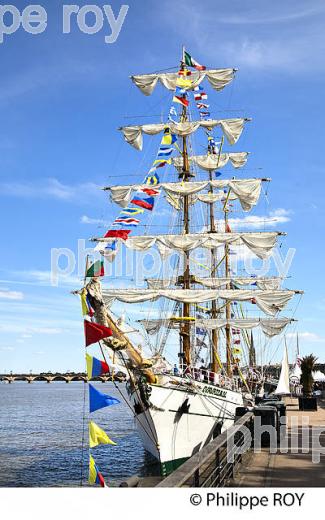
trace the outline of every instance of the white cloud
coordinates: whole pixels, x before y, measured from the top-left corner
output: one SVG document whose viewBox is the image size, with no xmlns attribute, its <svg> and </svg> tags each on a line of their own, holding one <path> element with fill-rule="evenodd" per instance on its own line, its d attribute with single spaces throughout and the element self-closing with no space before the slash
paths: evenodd
<svg viewBox="0 0 325 520">
<path fill-rule="evenodd" d="M 90 182 L 73 185 L 68 185 L 61 183 L 57 178 L 46 178 L 39 183 L 35 182 L 33 183 L 5 182 L 0 184 L 0 194 L 2 195 L 23 198 L 51 198 L 63 201 L 72 202 L 83 202 L 89 200 L 91 196 L 100 196 L 100 186 Z"/>
<path fill-rule="evenodd" d="M 85 215 L 83 215 L 80 220 L 81 223 L 86 224 L 96 225 L 105 226 L 105 227 L 109 225 L 110 224 L 106 221 L 102 219 L 98 219 L 89 217 Z"/>
<path fill-rule="evenodd" d="M 324 343 L 325 341 L 325 337 L 322 337 L 315 333 L 306 331 L 298 332 L 299 339 L 304 340 L 311 342 L 319 342 Z M 297 334 L 297 333 L 288 333 L 287 336 L 289 338 L 296 338 Z"/>
<path fill-rule="evenodd" d="M 271 212 L 268 215 L 260 216 L 251 215 L 240 218 L 229 218 L 229 224 L 232 230 L 244 229 L 263 229 L 267 227 L 273 227 L 283 223 L 289 222 L 291 220 L 289 216 L 292 212 L 283 208 L 279 208 Z M 219 229 L 224 230 L 224 220 L 219 220 L 215 222 L 217 223 Z"/>
<path fill-rule="evenodd" d="M 4 290 L 0 290 L 0 299 L 17 300 L 21 300 L 24 298 L 24 294 L 22 292 L 18 291 L 11 291 L 6 289 Z"/>
<path fill-rule="evenodd" d="M 0 346 L 0 351 L 11 351 L 15 350 L 14 347 L 8 346 Z"/>
<path fill-rule="evenodd" d="M 65 329 L 59 328 L 47 327 L 43 327 L 35 328 L 33 327 L 29 329 L 29 331 L 35 334 L 42 334 L 51 335 L 60 334 L 66 331 L 63 330 Z"/>
<path fill-rule="evenodd" d="M 277 15 L 274 16 L 274 4 L 267 3 L 266 6 L 269 6 L 269 11 L 260 9 L 249 11 L 245 5 L 245 11 L 240 14 L 233 14 L 231 13 L 225 16 L 218 17 L 218 23 L 239 25 L 254 24 L 266 24 L 285 23 L 302 19 L 312 16 L 324 11 L 324 5 L 320 4 L 311 8 L 306 9 L 297 7 L 297 2 L 295 2 L 295 9 L 290 11 L 290 7 L 286 10 L 286 4 L 281 4 L 281 12 Z"/>
<path fill-rule="evenodd" d="M 160 14 L 173 32 L 178 35 L 183 33 L 192 35 L 184 43 L 190 45 L 189 50 L 199 62 L 213 67 L 220 58 L 223 64 L 246 69 L 250 74 L 252 70 L 274 70 L 292 74 L 299 74 L 303 71 L 325 71 L 325 62 L 321 58 L 325 51 L 325 41 L 323 36 L 324 2 L 320 0 L 313 1 L 311 8 L 305 1 L 293 0 L 272 3 L 260 0 L 245 2 L 238 0 L 227 1 L 219 0 L 217 9 L 216 2 L 207 0 L 204 10 L 196 0 L 179 0 L 177 3 L 170 1 L 166 10 Z M 182 18 L 178 15 L 182 11 Z"/>
<path fill-rule="evenodd" d="M 11 271 L 10 273 L 14 276 L 22 280 L 26 280 L 30 283 L 34 281 L 35 282 L 40 285 L 49 286 L 53 286 L 53 275 L 51 271 L 43 270 L 25 270 L 27 271 L 21 270 L 23 271 Z M 55 277 L 58 277 L 58 285 L 79 285 L 82 277 L 70 274 L 59 273 L 55 273 Z"/>
<path fill-rule="evenodd" d="M 21 337 L 30 337 L 34 334 L 49 335 L 53 335 L 60 334 L 67 331 L 65 329 L 57 327 L 46 327 L 48 326 L 33 327 L 12 323 L 12 324 L 8 322 L 0 325 L 0 331 L 3 332 L 13 333 L 17 333 L 21 334 Z M 18 340 L 20 342 L 24 340 Z"/>
</svg>

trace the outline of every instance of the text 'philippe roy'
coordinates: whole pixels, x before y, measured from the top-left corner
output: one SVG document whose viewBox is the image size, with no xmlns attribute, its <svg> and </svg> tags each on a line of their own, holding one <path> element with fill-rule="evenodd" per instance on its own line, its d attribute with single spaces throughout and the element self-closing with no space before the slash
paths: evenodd
<svg viewBox="0 0 325 520">
<path fill-rule="evenodd" d="M 63 5 L 62 18 L 62 34 L 70 34 L 75 28 L 86 35 L 93 35 L 103 30 L 108 32 L 104 36 L 105 43 L 113 43 L 117 40 L 126 17 L 129 7 L 128 5 L 122 5 L 116 17 L 110 4 L 101 6 L 93 5 L 87 5 L 80 7 L 77 5 Z M 12 35 L 19 30 L 23 30 L 32 35 L 39 35 L 46 31 L 48 23 L 48 15 L 46 9 L 40 5 L 32 5 L 26 6 L 21 12 L 15 5 L 0 5 L 0 43 L 4 42 L 6 36 Z"/>
</svg>

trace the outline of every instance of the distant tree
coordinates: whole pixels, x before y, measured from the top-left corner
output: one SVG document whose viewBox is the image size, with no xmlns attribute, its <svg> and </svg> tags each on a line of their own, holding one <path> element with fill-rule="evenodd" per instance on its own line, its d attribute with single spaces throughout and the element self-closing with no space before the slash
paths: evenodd
<svg viewBox="0 0 325 520">
<path fill-rule="evenodd" d="M 303 389 L 303 394 L 307 397 L 312 395 L 313 384 L 314 380 L 312 374 L 315 368 L 316 360 L 317 362 L 317 357 L 311 354 L 302 358 L 300 367 L 301 369 L 301 376 L 300 381 L 302 385 Z"/>
</svg>

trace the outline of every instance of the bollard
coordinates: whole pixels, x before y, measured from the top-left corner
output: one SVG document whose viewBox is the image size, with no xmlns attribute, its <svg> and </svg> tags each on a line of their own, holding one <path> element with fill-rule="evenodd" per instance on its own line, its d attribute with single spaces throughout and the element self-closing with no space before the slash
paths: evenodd
<svg viewBox="0 0 325 520">
<path fill-rule="evenodd" d="M 280 442 L 281 436 L 283 435 L 282 431 L 283 433 L 284 427 L 281 431 L 280 425 L 286 425 L 286 405 L 284 401 L 272 401 L 267 403 L 268 406 L 273 406 L 277 409 L 278 417 L 277 438 L 278 443 Z M 280 423 L 280 419 L 282 419 L 281 421 Z"/>
<path fill-rule="evenodd" d="M 235 423 L 249 411 L 247 407 L 237 407 L 235 411 Z"/>
<path fill-rule="evenodd" d="M 265 447 L 271 446 L 271 439 L 277 443 L 278 435 L 278 430 L 279 426 L 278 415 L 277 409 L 273 406 L 260 405 L 254 408 L 254 446 L 256 442 L 256 433 L 260 438 L 260 446 Z M 260 421 L 259 425 L 257 419 L 258 417 Z"/>
<path fill-rule="evenodd" d="M 120 483 L 119 487 L 138 487 L 138 486 L 140 482 L 140 477 L 136 475 L 129 477 L 128 479 Z"/>
</svg>

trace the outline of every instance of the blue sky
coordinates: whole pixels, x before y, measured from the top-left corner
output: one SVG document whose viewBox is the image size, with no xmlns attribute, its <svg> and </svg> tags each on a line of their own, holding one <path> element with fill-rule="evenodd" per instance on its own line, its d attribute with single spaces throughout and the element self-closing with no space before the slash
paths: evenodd
<svg viewBox="0 0 325 520">
<path fill-rule="evenodd" d="M 157 140 L 145 140 L 144 155 L 131 149 L 116 130 L 120 125 L 158 121 L 170 106 L 171 94 L 158 87 L 152 97 L 145 97 L 131 83 L 128 76 L 177 66 L 182 42 L 199 62 L 211 67 L 238 67 L 237 79 L 221 93 L 208 92 L 215 117 L 249 116 L 253 118 L 234 150 L 251 152 L 245 175 L 272 177 L 268 205 L 262 203 L 253 213 L 266 220 L 278 216 L 277 228 L 288 232 L 281 249 L 284 256 L 289 248 L 297 248 L 287 286 L 306 290 L 295 316 L 303 353 L 313 352 L 324 362 L 325 333 L 323 327 L 325 306 L 323 274 L 324 246 L 322 242 L 324 223 L 323 181 L 324 61 L 325 42 L 324 35 L 325 7 L 323 0 L 271 2 L 262 0 L 192 1 L 128 1 L 129 10 L 117 42 L 105 45 L 104 36 L 110 32 L 108 26 L 96 35 L 85 35 L 73 24 L 71 34 L 62 35 L 62 5 L 69 2 L 42 2 L 48 14 L 48 28 L 42 35 L 29 35 L 21 29 L 0 44 L 1 75 L 0 84 L 0 206 L 2 226 L 0 289 L 1 322 L 0 353 L 0 371 L 78 370 L 83 368 L 83 335 L 79 301 L 69 293 L 81 283 L 77 272 L 60 280 L 58 288 L 50 286 L 51 248 L 68 248 L 76 252 L 77 240 L 104 233 L 103 221 L 111 223 L 118 210 L 107 203 L 107 196 L 97 188 L 109 183 L 129 183 L 131 172 L 136 183 L 141 181 L 155 154 Z M 22 10 L 28 3 L 15 1 L 15 5 Z M 114 1 L 112 5 L 116 14 L 121 3 Z M 289 310 L 294 311 L 296 299 Z"/>
</svg>

